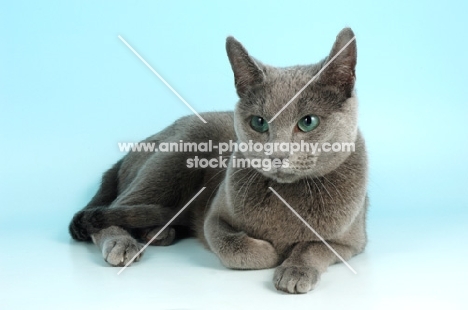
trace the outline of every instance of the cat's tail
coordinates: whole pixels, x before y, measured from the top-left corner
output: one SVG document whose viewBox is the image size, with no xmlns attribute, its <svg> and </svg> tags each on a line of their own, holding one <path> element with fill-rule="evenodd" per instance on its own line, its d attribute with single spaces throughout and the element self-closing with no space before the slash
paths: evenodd
<svg viewBox="0 0 468 310">
<path fill-rule="evenodd" d="M 110 169 L 104 173 L 99 190 L 85 208 L 75 214 L 69 226 L 69 232 L 73 239 L 80 241 L 87 241 L 91 239 L 91 235 L 98 232 L 102 229 L 112 226 L 118 226 L 130 229 L 151 227 L 165 225 L 170 218 L 174 215 L 175 211 L 159 205 L 133 205 L 129 206 L 125 205 L 112 205 L 119 194 L 118 190 L 119 186 L 119 173 L 123 160 L 120 160 Z"/>
<path fill-rule="evenodd" d="M 119 226 L 128 229 L 144 228 L 149 227 L 162 226 L 166 224 L 175 211 L 158 205 L 133 205 L 131 206 L 112 206 L 112 208 L 104 207 L 100 207 L 88 209 L 84 209 L 76 213 L 70 225 L 70 232 L 73 238 L 80 241 L 89 240 L 91 235 L 98 232 L 103 229 L 112 226 Z"/>
<path fill-rule="evenodd" d="M 118 177 L 119 171 L 123 161 L 123 159 L 114 164 L 114 166 L 104 173 L 102 179 L 100 187 L 98 191 L 95 195 L 82 211 L 76 213 L 71 222 L 69 226 L 69 232 L 73 239 L 81 241 L 90 240 L 90 235 L 84 227 L 83 228 L 82 221 L 83 220 L 82 213 L 86 211 L 93 209 L 104 209 L 109 207 L 116 198 L 118 194 Z"/>
</svg>

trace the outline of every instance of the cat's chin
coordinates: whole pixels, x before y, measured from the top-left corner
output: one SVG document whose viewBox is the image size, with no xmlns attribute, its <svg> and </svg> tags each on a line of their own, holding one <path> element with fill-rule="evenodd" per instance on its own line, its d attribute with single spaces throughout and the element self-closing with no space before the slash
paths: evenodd
<svg viewBox="0 0 468 310">
<path fill-rule="evenodd" d="M 278 178 L 274 178 L 274 182 L 275 180 L 277 183 L 284 184 L 288 184 L 293 183 L 297 180 L 295 179 L 286 179 Z"/>
<path fill-rule="evenodd" d="M 281 171 L 275 171 L 277 172 L 266 174 L 265 174 L 267 177 L 273 180 L 278 183 L 288 184 L 289 183 L 293 183 L 297 181 L 297 180 L 301 178 L 292 173 L 289 173 Z"/>
</svg>

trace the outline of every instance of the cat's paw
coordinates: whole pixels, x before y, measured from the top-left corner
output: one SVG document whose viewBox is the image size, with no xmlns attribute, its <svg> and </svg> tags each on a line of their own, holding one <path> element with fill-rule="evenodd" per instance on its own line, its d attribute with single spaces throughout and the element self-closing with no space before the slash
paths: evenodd
<svg viewBox="0 0 468 310">
<path fill-rule="evenodd" d="M 234 269 L 265 269 L 277 266 L 279 262 L 279 256 L 272 244 L 267 241 L 253 238 L 244 235 L 240 239 L 225 245 L 225 251 L 221 250 L 218 255 L 224 265 L 229 268 Z"/>
<path fill-rule="evenodd" d="M 302 267 L 292 266 L 288 267 L 280 266 L 275 271 L 273 282 L 274 282 L 276 289 L 292 294 L 301 294 L 306 293 L 311 290 L 315 287 L 319 279 L 320 275 L 317 269 L 312 267 Z"/>
<path fill-rule="evenodd" d="M 75 214 L 70 224 L 69 225 L 69 232 L 73 239 L 80 241 L 85 241 L 90 239 L 90 235 L 86 229 L 83 223 L 84 212 L 80 211 Z"/>
<path fill-rule="evenodd" d="M 144 239 L 147 242 L 151 241 L 151 240 L 158 232 L 160 234 L 151 242 L 151 245 L 160 246 L 167 246 L 172 244 L 175 239 L 176 232 L 174 228 L 170 227 L 168 227 L 163 231 L 160 233 L 160 231 L 162 227 L 155 227 L 145 234 Z"/>
<path fill-rule="evenodd" d="M 106 262 L 113 266 L 125 266 L 144 246 L 136 241 L 136 240 L 129 236 L 120 236 L 109 238 L 105 240 L 102 249 L 102 253 L 104 258 Z M 138 261 L 141 257 L 143 253 L 141 253 L 135 258 L 134 262 Z"/>
</svg>

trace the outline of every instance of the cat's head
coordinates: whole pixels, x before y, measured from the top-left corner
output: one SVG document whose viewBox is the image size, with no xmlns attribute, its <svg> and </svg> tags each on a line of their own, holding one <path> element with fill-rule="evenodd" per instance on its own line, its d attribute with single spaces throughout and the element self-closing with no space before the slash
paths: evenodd
<svg viewBox="0 0 468 310">
<path fill-rule="evenodd" d="M 240 99 L 235 110 L 235 128 L 239 143 L 260 143 L 267 146 L 262 151 L 248 150 L 241 153 L 250 160 L 280 159 L 282 164 L 277 161 L 270 169 L 258 168 L 261 173 L 279 182 L 290 183 L 306 177 L 314 177 L 324 175 L 338 167 L 350 154 L 352 147 L 337 152 L 337 143 L 354 143 L 357 136 L 357 101 L 354 90 L 357 52 L 354 34 L 350 28 L 345 28 L 339 33 L 328 57 L 314 65 L 308 65 L 279 68 L 266 65 L 251 57 L 243 46 L 231 36 L 227 38 L 226 49 L 234 74 L 236 90 Z M 312 143 L 322 148 L 328 145 L 335 147 L 335 151 L 312 153 L 311 147 L 308 152 L 304 145 Z M 301 151 L 290 152 L 294 143 L 303 144 Z M 307 85 L 318 72 L 322 71 L 311 83 Z M 285 143 L 289 144 L 287 152 Z"/>
</svg>

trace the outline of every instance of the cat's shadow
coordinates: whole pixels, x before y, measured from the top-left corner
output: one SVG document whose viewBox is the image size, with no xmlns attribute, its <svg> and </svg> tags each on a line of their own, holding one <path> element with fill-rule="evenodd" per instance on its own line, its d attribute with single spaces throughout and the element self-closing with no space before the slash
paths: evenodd
<svg viewBox="0 0 468 310">
<path fill-rule="evenodd" d="M 264 281 L 263 283 L 263 287 L 269 291 L 269 292 L 278 293 L 286 295 L 290 295 L 278 290 L 275 288 L 272 280 L 269 281 Z"/>
<path fill-rule="evenodd" d="M 179 252 L 173 254 L 178 255 L 183 255 L 191 265 L 206 268 L 218 270 L 226 270 L 226 267 L 223 266 L 220 261 L 215 254 L 207 249 L 199 242 L 194 238 L 187 238 L 185 239 L 177 240 L 174 244 L 168 247 L 174 247 L 174 252 Z"/>
<path fill-rule="evenodd" d="M 86 259 L 88 262 L 90 261 L 95 265 L 102 267 L 112 267 L 104 261 L 103 257 L 102 259 L 102 254 L 97 246 L 91 242 L 78 242 L 70 239 L 68 243 L 70 248 L 69 255 L 71 259 L 75 265 L 81 265 L 85 262 L 83 262 L 84 250 L 86 253 Z"/>
<path fill-rule="evenodd" d="M 204 248 L 204 246 L 194 238 L 188 238 L 184 239 L 178 240 L 171 245 L 163 247 L 155 246 L 150 246 L 146 251 L 139 263 L 145 263 L 145 261 L 154 259 L 151 256 L 160 254 L 159 251 L 163 251 L 167 253 L 183 259 L 190 265 L 217 270 L 226 270 L 214 253 Z M 83 252 L 85 250 L 87 256 L 92 263 L 101 266 L 105 267 L 109 266 L 102 257 L 102 254 L 97 246 L 91 242 L 79 242 L 72 239 L 65 229 L 60 229 L 60 232 L 54 234 L 55 241 L 69 246 L 69 257 L 77 264 L 82 264 Z M 158 249 L 158 251 L 153 251 L 153 249 Z"/>
</svg>

